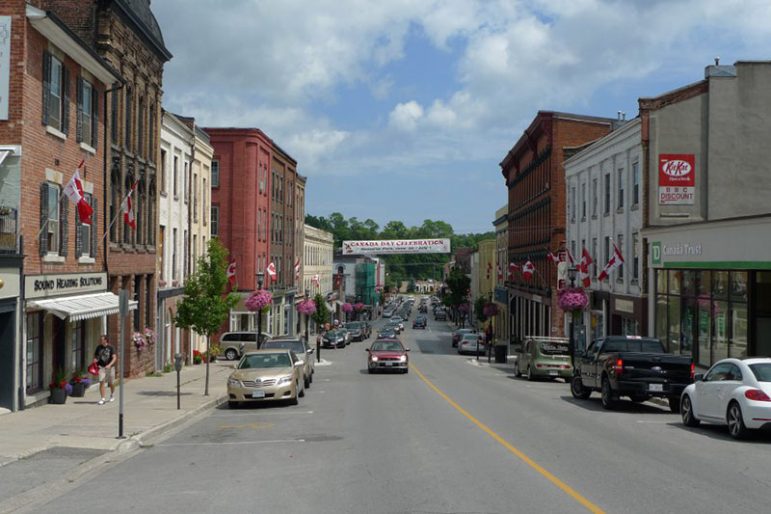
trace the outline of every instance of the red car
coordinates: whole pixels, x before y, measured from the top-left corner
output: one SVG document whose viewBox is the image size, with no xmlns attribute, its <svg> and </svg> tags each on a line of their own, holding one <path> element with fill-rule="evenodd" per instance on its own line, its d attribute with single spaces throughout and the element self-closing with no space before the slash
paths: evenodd
<svg viewBox="0 0 771 514">
<path fill-rule="evenodd" d="M 373 373 L 378 370 L 391 371 L 398 371 L 402 373 L 408 373 L 409 362 L 408 353 L 410 349 L 404 347 L 398 339 L 379 339 L 374 342 L 370 348 L 366 349 L 368 353 L 367 365 L 369 373 Z"/>
</svg>

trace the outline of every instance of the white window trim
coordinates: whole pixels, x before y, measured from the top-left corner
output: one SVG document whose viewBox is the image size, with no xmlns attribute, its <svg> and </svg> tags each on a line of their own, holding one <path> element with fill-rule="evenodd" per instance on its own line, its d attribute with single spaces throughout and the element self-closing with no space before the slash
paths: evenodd
<svg viewBox="0 0 771 514">
<path fill-rule="evenodd" d="M 67 260 L 66 259 L 65 257 L 60 255 L 57 253 L 49 253 L 42 257 L 42 261 L 48 263 L 63 263 Z"/>
<path fill-rule="evenodd" d="M 82 141 L 79 145 L 81 149 L 87 152 L 92 155 L 96 155 L 96 149 L 87 144 L 83 142 Z"/>
<path fill-rule="evenodd" d="M 67 139 L 67 135 L 66 135 L 62 132 L 54 127 L 49 125 L 46 125 L 46 131 L 47 133 L 56 137 L 64 141 L 68 140 Z"/>
</svg>

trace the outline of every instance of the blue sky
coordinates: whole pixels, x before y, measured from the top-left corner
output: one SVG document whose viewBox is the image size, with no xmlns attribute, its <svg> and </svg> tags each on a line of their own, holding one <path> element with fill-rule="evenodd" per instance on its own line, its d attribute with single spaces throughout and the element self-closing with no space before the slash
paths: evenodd
<svg viewBox="0 0 771 514">
<path fill-rule="evenodd" d="M 164 108 L 194 118 L 200 125 L 260 127 L 297 160 L 299 172 L 308 177 L 306 211 L 317 216 L 337 211 L 348 217 L 371 218 L 381 225 L 393 219 L 417 226 L 425 219 L 445 220 L 459 233 L 490 231 L 495 210 L 506 203 L 506 189 L 498 164 L 540 109 L 610 117 L 623 110 L 628 118 L 636 117 L 638 97 L 654 96 L 703 78 L 703 69 L 718 55 L 723 63 L 771 59 L 771 3 L 766 0 L 410 0 L 194 0 L 166 0 L 151 3 L 173 57 L 164 70 Z"/>
</svg>

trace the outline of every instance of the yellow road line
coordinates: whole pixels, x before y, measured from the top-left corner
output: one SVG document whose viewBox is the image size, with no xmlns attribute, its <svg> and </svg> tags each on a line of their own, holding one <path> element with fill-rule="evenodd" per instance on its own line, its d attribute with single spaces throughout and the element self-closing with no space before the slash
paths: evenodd
<svg viewBox="0 0 771 514">
<path fill-rule="evenodd" d="M 472 415 L 431 382 L 413 363 L 409 365 L 422 381 L 454 408 L 497 442 L 564 492 L 591 512 L 595 514 L 604 514 L 604 511 L 598 506 L 591 502 L 525 454 Z"/>
</svg>

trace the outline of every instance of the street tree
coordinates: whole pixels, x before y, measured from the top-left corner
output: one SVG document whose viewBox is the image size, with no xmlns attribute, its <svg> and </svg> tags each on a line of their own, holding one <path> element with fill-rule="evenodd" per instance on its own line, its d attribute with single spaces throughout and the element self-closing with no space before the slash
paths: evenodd
<svg viewBox="0 0 771 514">
<path fill-rule="evenodd" d="M 214 237 L 207 243 L 207 252 L 198 259 L 196 271 L 187 279 L 184 289 L 184 297 L 178 307 L 174 322 L 177 327 L 191 330 L 198 334 L 206 337 L 206 357 L 205 396 L 209 395 L 209 362 L 211 358 L 211 337 L 228 319 L 229 311 L 236 305 L 238 300 L 235 294 L 226 292 L 228 281 L 227 273 L 228 261 L 228 250 Z"/>
<path fill-rule="evenodd" d="M 321 294 L 315 294 L 314 301 L 316 305 L 316 311 L 311 315 L 311 319 L 315 322 L 317 327 L 317 331 L 326 323 L 329 321 L 330 314 L 325 301 Z"/>
</svg>

